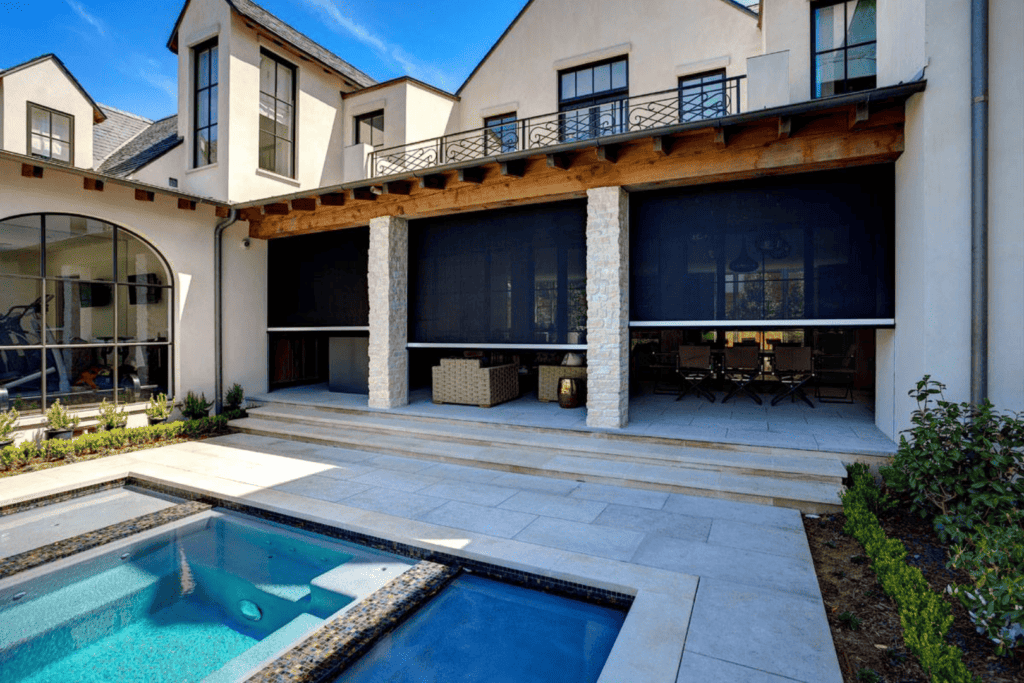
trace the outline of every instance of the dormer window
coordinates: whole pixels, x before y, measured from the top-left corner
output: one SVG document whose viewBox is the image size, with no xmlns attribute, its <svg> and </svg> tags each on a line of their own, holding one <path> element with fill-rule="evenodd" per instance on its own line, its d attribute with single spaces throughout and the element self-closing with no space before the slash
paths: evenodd
<svg viewBox="0 0 1024 683">
<path fill-rule="evenodd" d="M 384 142 L 384 110 L 376 111 L 356 116 L 354 122 L 356 144 L 366 144 L 376 148 L 382 147 Z"/>
<path fill-rule="evenodd" d="M 28 103 L 29 155 L 60 163 L 71 165 L 73 161 L 73 129 L 74 117 L 39 105 Z"/>
<path fill-rule="evenodd" d="M 216 163 L 217 159 L 218 119 L 218 75 L 219 65 L 217 40 L 213 39 L 199 45 L 193 49 L 194 67 L 194 157 L 193 166 L 198 167 Z"/>
</svg>

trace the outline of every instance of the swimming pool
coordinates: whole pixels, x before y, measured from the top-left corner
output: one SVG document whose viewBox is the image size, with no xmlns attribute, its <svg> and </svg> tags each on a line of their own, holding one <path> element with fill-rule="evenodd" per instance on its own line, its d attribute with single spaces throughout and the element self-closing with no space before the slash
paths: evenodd
<svg viewBox="0 0 1024 683">
<path fill-rule="evenodd" d="M 28 683 L 125 680 L 218 682 L 238 679 L 413 566 L 412 560 L 219 510 L 205 513 L 0 581 L 0 681 Z"/>
</svg>

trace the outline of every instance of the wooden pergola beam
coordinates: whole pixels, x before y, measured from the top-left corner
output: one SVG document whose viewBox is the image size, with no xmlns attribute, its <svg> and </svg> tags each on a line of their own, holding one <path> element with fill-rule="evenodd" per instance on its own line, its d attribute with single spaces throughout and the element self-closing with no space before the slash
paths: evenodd
<svg viewBox="0 0 1024 683">
<path fill-rule="evenodd" d="M 612 144 L 610 145 L 598 145 L 596 154 L 598 161 L 614 164 L 618 162 L 620 151 L 620 146 L 616 144 Z"/>
<path fill-rule="evenodd" d="M 313 197 L 307 198 L 299 198 L 291 201 L 291 209 L 294 211 L 303 211 L 308 212 L 315 211 L 318 205 L 317 198 Z"/>
<path fill-rule="evenodd" d="M 407 196 L 411 194 L 412 184 L 410 181 L 394 181 L 383 184 L 383 195 L 398 195 Z"/>
<path fill-rule="evenodd" d="M 369 187 L 363 187 L 350 190 L 348 198 L 359 201 L 375 201 L 378 199 L 378 195 Z"/>
<path fill-rule="evenodd" d="M 154 192 L 136 188 L 134 194 L 136 201 L 152 202 L 155 200 L 155 196 Z"/>
<path fill-rule="evenodd" d="M 547 167 L 562 170 L 570 170 L 572 163 L 572 158 L 569 154 L 563 153 L 555 153 L 553 154 L 547 154 L 546 157 Z"/>
<path fill-rule="evenodd" d="M 448 181 L 446 176 L 442 174 L 432 174 L 419 177 L 419 189 L 443 190 L 447 187 Z"/>
<path fill-rule="evenodd" d="M 500 162 L 500 171 L 502 176 L 521 178 L 525 176 L 526 172 L 526 159 L 519 159 L 519 160 Z"/>
<path fill-rule="evenodd" d="M 30 164 L 22 163 L 21 172 L 22 177 L 33 178 L 39 179 L 43 178 L 43 167 Z"/>
<path fill-rule="evenodd" d="M 652 146 L 653 152 L 657 155 L 665 156 L 670 155 L 675 144 L 674 139 L 670 136 L 654 136 L 652 139 Z"/>
<path fill-rule="evenodd" d="M 179 210 L 195 211 L 196 207 L 196 201 L 183 198 L 178 198 L 177 202 L 177 206 Z"/>
<path fill-rule="evenodd" d="M 852 130 L 863 126 L 868 123 L 870 116 L 870 108 L 867 102 L 858 103 L 850 109 L 849 128 Z"/>
<path fill-rule="evenodd" d="M 100 179 L 85 177 L 83 180 L 83 189 L 87 191 L 92 191 L 103 192 L 105 186 L 104 181 Z"/>
<path fill-rule="evenodd" d="M 792 117 L 779 117 L 778 122 L 778 139 L 787 139 L 792 135 L 793 131 Z"/>
<path fill-rule="evenodd" d="M 332 193 L 327 193 L 320 195 L 319 199 L 321 206 L 332 207 L 340 207 L 345 205 L 346 199 L 345 193 L 336 192 Z"/>
<path fill-rule="evenodd" d="M 226 218 L 230 215 L 231 207 L 224 206 L 215 206 L 215 216 L 218 218 Z"/>
<path fill-rule="evenodd" d="M 458 169 L 457 176 L 458 182 L 463 183 L 482 184 L 485 175 L 483 167 L 471 167 L 473 168 Z"/>
<path fill-rule="evenodd" d="M 288 216 L 290 209 L 288 202 L 278 202 L 276 203 L 268 204 L 263 207 L 265 215 L 271 215 Z"/>
</svg>

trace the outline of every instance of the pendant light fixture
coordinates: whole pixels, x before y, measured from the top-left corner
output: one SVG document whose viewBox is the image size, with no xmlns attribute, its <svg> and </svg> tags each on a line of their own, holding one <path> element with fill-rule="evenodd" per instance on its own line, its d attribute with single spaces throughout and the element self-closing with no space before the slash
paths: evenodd
<svg viewBox="0 0 1024 683">
<path fill-rule="evenodd" d="M 738 256 L 729 263 L 730 270 L 737 273 L 749 273 L 758 269 L 759 263 L 749 256 L 746 250 L 745 238 L 742 243 L 741 250 Z"/>
</svg>

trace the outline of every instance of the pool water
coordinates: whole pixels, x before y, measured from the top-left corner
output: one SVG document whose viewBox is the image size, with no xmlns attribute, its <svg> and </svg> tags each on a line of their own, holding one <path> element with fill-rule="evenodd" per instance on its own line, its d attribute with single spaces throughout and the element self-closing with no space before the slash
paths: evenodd
<svg viewBox="0 0 1024 683">
<path fill-rule="evenodd" d="M 60 561 L 54 569 L 29 572 L 29 578 L 0 580 L 0 683 L 32 683 L 78 681 L 223 681 L 237 678 L 410 567 L 409 560 L 223 512 L 210 512 L 132 541 L 119 542 L 83 562 Z"/>
<path fill-rule="evenodd" d="M 465 574 L 456 579 L 431 602 L 393 632 L 378 642 L 366 655 L 336 679 L 336 683 L 575 683 L 592 683 L 597 680 L 626 616 L 619 611 Z"/>
</svg>

